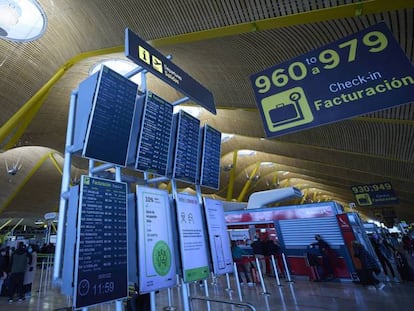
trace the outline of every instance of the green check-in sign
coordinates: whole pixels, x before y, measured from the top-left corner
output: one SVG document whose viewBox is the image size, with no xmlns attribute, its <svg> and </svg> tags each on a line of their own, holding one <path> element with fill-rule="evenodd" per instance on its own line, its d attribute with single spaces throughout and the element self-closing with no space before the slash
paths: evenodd
<svg viewBox="0 0 414 311">
<path fill-rule="evenodd" d="M 258 108 L 262 118 L 267 137 L 273 137 L 314 127 L 403 104 L 414 100 L 414 68 L 402 50 L 385 23 L 381 23 L 357 33 L 279 65 L 274 66 L 251 76 L 251 80 Z"/>
</svg>

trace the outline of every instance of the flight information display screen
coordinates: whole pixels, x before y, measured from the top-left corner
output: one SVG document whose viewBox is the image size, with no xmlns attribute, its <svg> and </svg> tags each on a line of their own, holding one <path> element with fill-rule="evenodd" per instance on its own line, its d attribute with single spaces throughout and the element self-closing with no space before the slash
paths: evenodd
<svg viewBox="0 0 414 311">
<path fill-rule="evenodd" d="M 195 184 L 198 176 L 199 164 L 199 152 L 200 130 L 200 120 L 199 120 L 182 110 L 177 113 L 178 121 L 175 142 L 175 152 L 173 172 L 173 178 L 190 183 Z"/>
<path fill-rule="evenodd" d="M 82 154 L 84 157 L 114 164 L 121 166 L 126 166 L 128 147 L 133 118 L 138 86 L 133 82 L 107 67 L 103 66 L 99 74 L 95 88 L 91 88 L 90 92 L 95 92 L 92 109 L 88 124 L 84 147 Z"/>
<path fill-rule="evenodd" d="M 202 130 L 203 136 L 202 147 L 201 168 L 200 185 L 210 188 L 215 189 L 219 189 L 220 169 L 221 140 L 221 132 L 206 124 Z"/>
<path fill-rule="evenodd" d="M 123 298 L 128 296 L 128 273 L 127 250 L 127 187 L 125 183 L 86 176 L 82 176 L 80 189 L 79 212 L 77 231 L 74 295 L 74 304 L 77 309 Z"/>
<path fill-rule="evenodd" d="M 138 170 L 153 173 L 164 176 L 167 176 L 167 165 L 170 146 L 173 116 L 173 105 L 160 97 L 148 91 L 146 100 L 144 106 L 142 121 L 142 125 L 139 138 L 136 162 L 134 167 Z"/>
</svg>

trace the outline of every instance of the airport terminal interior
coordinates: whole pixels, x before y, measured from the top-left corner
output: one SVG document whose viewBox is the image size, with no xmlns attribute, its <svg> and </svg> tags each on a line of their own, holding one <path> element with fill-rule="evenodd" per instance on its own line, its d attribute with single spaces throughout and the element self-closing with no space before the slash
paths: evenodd
<svg viewBox="0 0 414 311">
<path fill-rule="evenodd" d="M 393 282 L 387 283 L 386 287 L 381 291 L 350 282 L 311 282 L 307 279 L 301 278 L 293 279 L 290 283 L 281 277 L 279 286 L 274 278 L 265 276 L 266 291 L 263 290 L 262 286 L 257 284 L 253 286 L 245 285 L 241 286 L 242 300 L 246 305 L 236 305 L 240 300 L 236 285 L 232 277 L 229 288 L 225 277 L 221 276 L 216 280 L 209 279 L 207 285 L 209 289 L 209 297 L 223 301 L 232 301 L 233 305 L 221 302 L 210 301 L 210 310 L 223 311 L 227 310 L 288 311 L 348 310 L 369 311 L 382 310 L 397 311 L 403 308 L 409 310 L 414 301 L 413 293 L 414 289 L 414 282 L 397 283 Z M 0 308 L 6 310 L 21 311 L 64 310 L 69 304 L 67 297 L 61 295 L 59 290 L 51 288 L 50 284 L 45 288 L 38 283 L 33 288 L 32 297 L 20 303 L 16 302 L 9 304 L 6 297 L 0 297 Z M 155 295 L 155 310 L 159 311 L 168 310 L 183 310 L 181 287 L 174 287 L 171 291 L 171 297 L 165 289 Z M 196 282 L 189 284 L 189 291 L 192 297 L 205 297 L 205 289 Z M 206 301 L 194 299 L 190 310 L 209 310 Z M 116 310 L 114 302 L 88 308 L 89 310 L 103 311 Z M 251 309 L 249 305 L 255 308 Z"/>
<path fill-rule="evenodd" d="M 18 248 L 19 242 L 44 249 L 38 253 L 31 294 L 21 301 L 4 291 L 0 297 L 0 310 L 64 310 L 74 305 L 83 310 L 134 310 L 125 299 L 103 302 L 105 294 L 115 295 L 128 289 L 117 287 L 127 277 L 148 288 L 152 310 L 408 310 L 414 304 L 414 65 L 414 0 L 255 0 L 189 0 L 171 1 L 97 0 L 0 0 L 0 247 Z M 357 259 L 354 240 L 360 243 L 377 264 L 379 284 L 366 284 L 362 260 Z M 278 245 L 278 252 L 268 253 L 257 262 L 251 243 L 264 240 Z M 322 235 L 332 250 L 329 270 L 321 243 L 314 248 L 316 235 Z M 385 241 L 392 245 L 387 250 L 390 272 L 375 247 Z M 240 267 L 246 268 L 251 282 L 237 280 Z M 93 274 L 102 262 L 118 269 Z M 237 261 L 231 243 L 244 253 Z M 95 298 L 91 296 L 90 282 L 95 282 Z M 136 276 L 147 268 L 148 278 Z M 160 285 L 164 276 L 170 287 Z"/>
</svg>

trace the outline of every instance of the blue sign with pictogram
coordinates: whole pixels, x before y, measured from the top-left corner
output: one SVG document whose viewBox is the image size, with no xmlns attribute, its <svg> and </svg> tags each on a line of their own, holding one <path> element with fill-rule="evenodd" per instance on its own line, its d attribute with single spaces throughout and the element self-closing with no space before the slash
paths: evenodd
<svg viewBox="0 0 414 311">
<path fill-rule="evenodd" d="M 393 189 L 391 182 L 381 182 L 372 184 L 356 185 L 350 187 L 359 206 L 370 206 L 383 205 L 398 204 L 399 200 Z"/>
<path fill-rule="evenodd" d="M 338 121 L 410 102 L 414 100 L 414 67 L 404 53 L 385 23 L 380 23 L 362 31 L 315 50 L 284 63 L 277 65 L 255 74 L 250 77 L 259 111 L 261 115 L 267 137 L 274 137 Z"/>
<path fill-rule="evenodd" d="M 171 61 L 157 50 L 129 29 L 125 29 L 125 55 L 130 59 L 143 68 L 147 70 L 172 87 L 178 90 L 195 102 L 214 114 L 216 114 L 214 99 L 212 93 Z"/>
</svg>

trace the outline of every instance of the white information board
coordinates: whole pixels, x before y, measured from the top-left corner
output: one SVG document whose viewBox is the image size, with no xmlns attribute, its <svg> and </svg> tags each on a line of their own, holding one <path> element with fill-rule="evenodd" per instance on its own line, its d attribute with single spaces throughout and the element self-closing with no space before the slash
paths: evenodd
<svg viewBox="0 0 414 311">
<path fill-rule="evenodd" d="M 136 186 L 137 204 L 138 232 L 138 238 L 139 244 L 138 248 L 139 256 L 139 285 L 140 293 L 144 293 L 174 286 L 176 285 L 176 267 L 174 257 L 174 248 L 172 236 L 171 212 L 169 204 L 168 192 L 162 190 L 140 186 Z"/>
<path fill-rule="evenodd" d="M 208 278 L 210 273 L 209 268 L 206 242 L 201 207 L 196 196 L 187 194 L 179 193 L 176 200 L 176 208 L 180 242 L 181 258 L 183 270 L 183 276 L 184 282 L 190 282 Z"/>
<path fill-rule="evenodd" d="M 203 198 L 206 216 L 207 226 L 209 236 L 210 246 L 214 272 L 216 275 L 228 273 L 233 273 L 233 262 L 230 241 L 224 217 L 224 211 L 222 201 L 216 200 L 209 198 Z"/>
</svg>

